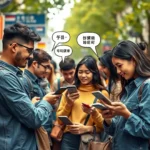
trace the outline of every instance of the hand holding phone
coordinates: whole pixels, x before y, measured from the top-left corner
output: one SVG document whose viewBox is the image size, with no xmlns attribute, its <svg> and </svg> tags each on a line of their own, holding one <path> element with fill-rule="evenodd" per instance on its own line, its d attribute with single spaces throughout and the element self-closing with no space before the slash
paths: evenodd
<svg viewBox="0 0 150 150">
<path fill-rule="evenodd" d="M 91 106 L 87 104 L 83 103 L 82 104 L 83 106 L 87 108 L 91 108 Z"/>
<path fill-rule="evenodd" d="M 99 91 L 95 91 L 91 93 L 98 99 L 102 100 L 106 103 L 110 105 L 111 105 L 111 100 L 105 96 Z"/>
<path fill-rule="evenodd" d="M 59 119 L 66 125 L 73 125 L 73 124 L 69 119 L 67 116 L 58 116 Z"/>
</svg>

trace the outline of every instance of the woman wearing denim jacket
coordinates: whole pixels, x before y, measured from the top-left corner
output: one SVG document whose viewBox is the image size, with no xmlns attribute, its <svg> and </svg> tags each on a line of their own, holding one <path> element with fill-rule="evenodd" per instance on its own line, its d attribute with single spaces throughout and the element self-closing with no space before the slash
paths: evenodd
<svg viewBox="0 0 150 150">
<path fill-rule="evenodd" d="M 109 109 L 101 112 L 104 118 L 104 128 L 106 132 L 113 136 L 112 150 L 148 150 L 150 135 L 150 79 L 148 79 L 150 76 L 150 61 L 143 52 L 139 46 L 134 43 L 130 41 L 121 41 L 112 51 L 112 61 L 114 65 L 117 69 L 117 73 L 121 76 L 122 90 L 120 94 L 121 98 L 121 102 L 112 102 L 112 105 L 109 105 L 103 102 Z M 142 95 L 140 99 L 138 96 L 140 87 L 144 84 L 142 91 Z"/>
</svg>

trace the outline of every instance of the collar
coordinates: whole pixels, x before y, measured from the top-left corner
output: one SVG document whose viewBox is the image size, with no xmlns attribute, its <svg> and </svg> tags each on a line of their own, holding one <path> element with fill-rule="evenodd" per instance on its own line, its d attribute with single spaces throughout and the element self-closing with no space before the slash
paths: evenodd
<svg viewBox="0 0 150 150">
<path fill-rule="evenodd" d="M 23 73 L 21 69 L 19 69 L 19 68 L 9 64 L 1 60 L 0 61 L 0 66 L 1 66 L 8 69 L 9 70 L 17 75 L 17 76 L 20 75 L 22 76 L 22 72 Z"/>
<path fill-rule="evenodd" d="M 146 77 L 138 77 L 134 80 L 133 81 L 134 85 L 137 87 L 138 87 L 148 78 Z M 132 85 L 132 82 L 131 83 Z"/>
<path fill-rule="evenodd" d="M 28 76 L 31 80 L 31 81 L 39 83 L 39 81 L 37 77 L 38 76 L 36 76 L 28 70 L 26 68 L 24 71 L 24 74 Z"/>
</svg>

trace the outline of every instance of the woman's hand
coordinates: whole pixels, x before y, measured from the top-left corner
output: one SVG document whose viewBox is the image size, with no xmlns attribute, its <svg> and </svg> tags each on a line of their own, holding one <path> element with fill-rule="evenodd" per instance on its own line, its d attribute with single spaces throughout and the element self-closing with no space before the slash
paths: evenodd
<svg viewBox="0 0 150 150">
<path fill-rule="evenodd" d="M 66 94 L 67 104 L 71 106 L 75 103 L 73 102 L 79 98 L 79 92 L 78 91 L 75 93 L 69 93 L 67 90 Z"/>
<path fill-rule="evenodd" d="M 102 102 L 104 105 L 108 107 L 108 110 L 106 110 L 102 111 L 102 113 L 103 117 L 107 119 L 112 118 L 115 116 L 122 116 L 127 119 L 130 117 L 131 113 L 127 108 L 122 102 L 112 102 L 111 105 L 105 104 L 107 103 Z"/>
<path fill-rule="evenodd" d="M 94 113 L 96 110 L 96 108 L 94 107 L 88 106 L 90 107 L 88 107 L 83 104 L 82 105 L 82 109 L 85 113 L 90 114 Z"/>
<path fill-rule="evenodd" d="M 93 132 L 93 126 L 86 126 L 82 124 L 77 123 L 73 125 L 67 125 L 68 128 L 70 133 L 74 134 L 78 134 L 78 135 L 88 132 Z"/>
</svg>

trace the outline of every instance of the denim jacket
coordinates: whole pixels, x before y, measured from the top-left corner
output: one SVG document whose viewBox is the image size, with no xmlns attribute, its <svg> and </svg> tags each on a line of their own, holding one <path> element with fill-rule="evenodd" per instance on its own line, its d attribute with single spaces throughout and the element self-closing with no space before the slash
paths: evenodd
<svg viewBox="0 0 150 150">
<path fill-rule="evenodd" d="M 25 68 L 23 77 L 24 83 L 24 85 L 28 95 L 31 95 L 29 94 L 31 90 L 31 87 L 28 86 L 30 86 L 28 82 L 28 79 L 31 81 L 29 81 L 32 85 L 33 91 L 32 97 L 30 98 L 36 97 L 34 96 L 39 97 L 42 99 L 45 94 L 44 90 L 40 87 L 40 78 L 39 80 L 36 76 L 26 69 Z"/>
<path fill-rule="evenodd" d="M 36 97 L 40 97 L 41 100 L 45 95 L 45 93 L 43 89 L 40 85 L 40 79 L 36 77 L 36 76 L 26 69 L 25 68 L 23 78 L 24 86 L 28 96 L 30 97 L 30 94 L 31 95 L 31 99 L 32 98 L 36 96 Z M 50 133 L 52 126 L 52 115 L 50 115 L 48 120 L 43 126 L 46 130 L 49 134 Z M 33 89 L 32 94 L 32 95 L 30 93 L 31 91 L 31 85 Z M 29 83 L 30 81 L 30 85 Z M 28 77 L 25 77 L 26 76 Z M 35 105 L 36 107 L 36 104 Z"/>
<path fill-rule="evenodd" d="M 104 122 L 104 128 L 106 132 L 113 136 L 113 145 L 112 150 L 148 150 L 148 144 L 150 137 L 150 79 L 149 79 L 144 82 L 144 86 L 142 92 L 142 96 L 140 100 L 138 97 L 139 89 L 145 79 L 146 78 L 139 77 L 129 83 L 125 88 L 125 90 L 121 100 L 131 112 L 131 116 L 127 119 L 123 118 L 122 116 L 118 116 L 114 118 L 113 118 L 112 122 L 110 126 L 107 126 Z"/>
<path fill-rule="evenodd" d="M 51 105 L 47 102 L 48 101 L 42 100 L 38 103 L 36 107 L 31 103 L 31 101 L 26 93 L 22 82 L 20 79 L 22 75 L 21 71 L 17 68 L 2 61 L 0 61 L 0 149 L 5 150 L 37 150 L 37 145 L 35 137 L 35 130 L 45 123 L 48 119 L 52 110 L 52 109 Z"/>
</svg>

